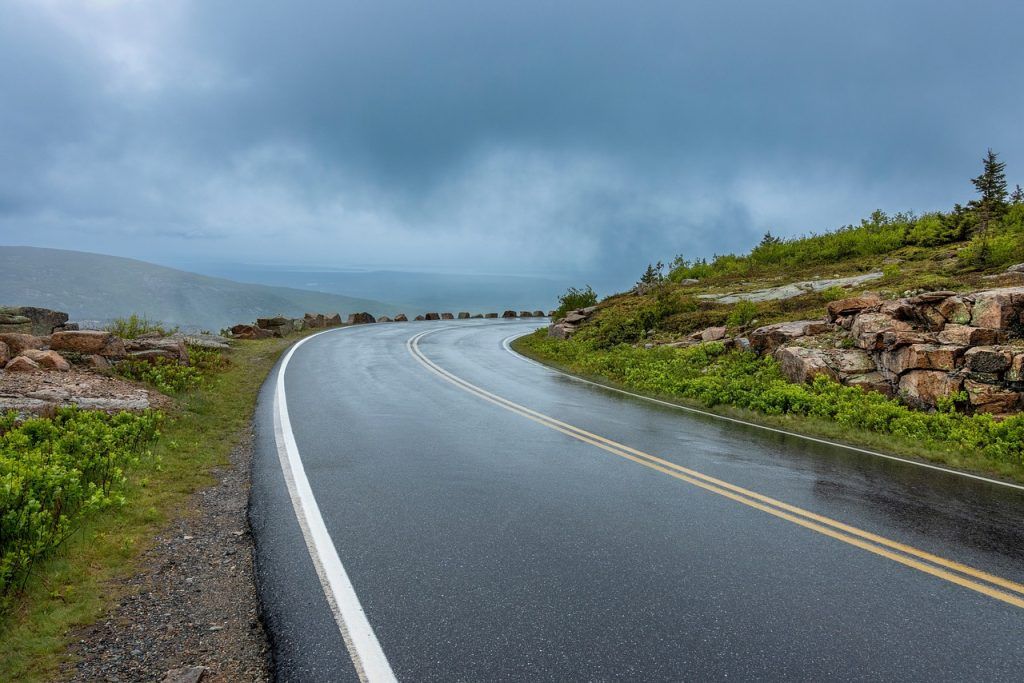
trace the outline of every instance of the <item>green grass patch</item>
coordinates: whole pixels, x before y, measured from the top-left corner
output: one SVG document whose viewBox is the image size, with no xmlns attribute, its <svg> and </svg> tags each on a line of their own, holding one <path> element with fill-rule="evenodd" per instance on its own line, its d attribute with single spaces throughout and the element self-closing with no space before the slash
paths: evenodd
<svg viewBox="0 0 1024 683">
<path fill-rule="evenodd" d="M 13 596 L 6 615 L 0 621 L 0 680 L 36 681 L 52 679 L 66 652 L 70 632 L 102 616 L 106 608 L 118 599 L 116 578 L 129 575 L 136 569 L 140 553 L 147 548 L 155 534 L 185 508 L 190 494 L 213 483 L 211 468 L 228 464 L 228 456 L 248 428 L 260 385 L 282 351 L 295 339 L 252 340 L 237 345 L 226 362 L 203 355 L 196 366 L 207 366 L 201 385 L 181 398 L 179 409 L 166 416 L 159 439 L 151 446 L 152 455 L 124 471 L 126 481 L 115 490 L 123 500 L 116 508 L 88 516 L 53 555 L 35 565 L 23 591 Z"/>
<path fill-rule="evenodd" d="M 123 339 L 136 339 L 144 334 L 155 333 L 164 336 L 178 330 L 175 328 L 170 330 L 166 329 L 160 324 L 151 320 L 146 315 L 132 314 L 127 317 L 114 319 L 106 328 L 106 330 Z"/>
<path fill-rule="evenodd" d="M 712 343 L 683 348 L 643 349 L 624 344 L 609 348 L 596 348 L 591 340 L 574 338 L 566 341 L 550 339 L 543 329 L 514 341 L 513 347 L 524 354 L 574 374 L 633 391 L 724 414 L 740 414 L 751 421 L 811 435 L 823 436 L 846 443 L 927 459 L 949 466 L 1024 481 L 1024 414 L 1000 422 L 987 415 L 967 415 L 956 411 L 951 404 L 932 414 L 914 410 L 875 392 L 867 392 L 820 377 L 808 385 L 792 384 L 783 377 L 774 359 L 740 351 L 726 351 L 722 344 Z"/>
</svg>

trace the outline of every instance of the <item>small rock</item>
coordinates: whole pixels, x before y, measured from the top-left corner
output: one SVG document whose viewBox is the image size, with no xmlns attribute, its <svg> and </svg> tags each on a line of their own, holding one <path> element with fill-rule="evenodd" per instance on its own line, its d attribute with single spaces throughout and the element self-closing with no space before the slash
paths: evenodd
<svg viewBox="0 0 1024 683">
<path fill-rule="evenodd" d="M 161 683 L 199 683 L 202 679 L 209 669 L 204 666 L 190 666 L 167 671 Z"/>
<path fill-rule="evenodd" d="M 700 334 L 701 340 L 705 342 L 717 341 L 725 338 L 726 334 L 727 328 L 723 326 L 715 326 L 713 327 L 709 327 L 703 330 Z"/>
<path fill-rule="evenodd" d="M 3 369 L 8 372 L 20 372 L 41 370 L 39 364 L 25 356 L 17 356 L 9 361 Z"/>
<path fill-rule="evenodd" d="M 27 349 L 21 354 L 39 365 L 43 369 L 64 372 L 70 371 L 70 365 L 61 355 L 54 351 L 48 351 L 31 349 Z"/>
<path fill-rule="evenodd" d="M 376 319 L 370 314 L 366 312 L 362 312 L 358 313 L 354 313 L 349 315 L 346 323 L 350 325 L 367 324 L 371 324 L 376 322 Z"/>
</svg>

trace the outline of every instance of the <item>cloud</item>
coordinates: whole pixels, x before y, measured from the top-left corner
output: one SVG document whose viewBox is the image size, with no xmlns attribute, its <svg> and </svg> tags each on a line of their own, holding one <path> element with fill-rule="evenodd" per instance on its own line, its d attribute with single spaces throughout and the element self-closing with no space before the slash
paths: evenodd
<svg viewBox="0 0 1024 683">
<path fill-rule="evenodd" d="M 1024 156 L 1018 121 L 1024 105 L 1024 74 L 1018 67 L 1016 28 L 1024 16 L 1019 3 L 985 2 L 941 7 L 925 2 L 835 4 L 548 2 L 314 2 L 295 4 L 175 0 L 162 3 L 25 1 L 6 3 L 0 38 L 0 241 L 88 249 L 164 261 L 209 259 L 310 265 L 416 267 L 513 273 L 561 273 L 629 282 L 648 261 L 744 250 L 767 229 L 785 236 L 854 222 L 875 208 L 929 210 L 969 198 L 969 178 L 986 146 L 1001 151 L 1011 173 Z"/>
</svg>

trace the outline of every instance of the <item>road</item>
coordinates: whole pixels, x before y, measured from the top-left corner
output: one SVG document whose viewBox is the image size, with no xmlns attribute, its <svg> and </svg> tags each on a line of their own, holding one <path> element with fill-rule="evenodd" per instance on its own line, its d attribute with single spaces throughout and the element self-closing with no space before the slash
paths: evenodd
<svg viewBox="0 0 1024 683">
<path fill-rule="evenodd" d="M 506 340 L 536 327 L 539 321 L 444 321 L 341 328 L 306 338 L 285 355 L 262 390 L 256 418 L 257 433 L 250 515 L 257 546 L 258 581 L 280 681 L 404 680 L 408 681 L 801 679 L 1020 680 L 1024 658 L 1024 490 L 689 412 L 577 381 L 508 351 Z"/>
</svg>

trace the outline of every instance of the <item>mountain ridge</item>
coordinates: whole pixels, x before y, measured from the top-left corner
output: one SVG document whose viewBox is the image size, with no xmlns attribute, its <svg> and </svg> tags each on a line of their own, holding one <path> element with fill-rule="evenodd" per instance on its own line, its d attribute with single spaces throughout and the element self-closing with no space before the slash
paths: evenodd
<svg viewBox="0 0 1024 683">
<path fill-rule="evenodd" d="M 135 259 L 88 252 L 37 247 L 0 245 L 0 305 L 35 306 L 67 311 L 73 320 L 106 321 L 135 312 L 168 324 L 216 329 L 266 316 L 280 315 L 300 317 L 307 311 L 346 314 L 362 310 L 377 315 L 398 313 L 397 305 L 376 300 L 294 288 L 246 283 L 194 273 Z"/>
</svg>

